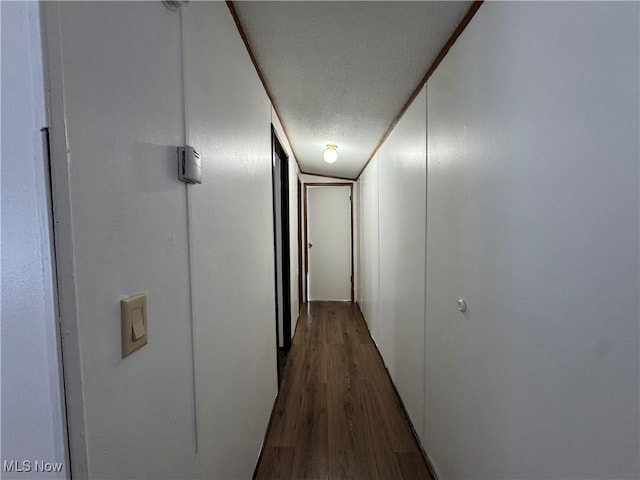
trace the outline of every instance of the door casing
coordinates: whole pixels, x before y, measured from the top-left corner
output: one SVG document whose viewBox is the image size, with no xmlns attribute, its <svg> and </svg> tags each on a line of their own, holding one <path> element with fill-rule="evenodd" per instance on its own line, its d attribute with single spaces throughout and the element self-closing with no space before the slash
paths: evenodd
<svg viewBox="0 0 640 480">
<path fill-rule="evenodd" d="M 333 182 L 329 183 L 304 183 L 304 241 L 305 245 L 304 249 L 305 253 L 304 264 L 304 275 L 305 283 L 304 294 L 305 302 L 309 302 L 309 290 L 307 281 L 309 273 L 309 263 L 308 261 L 309 255 L 308 223 L 309 221 L 308 208 L 308 187 L 349 187 L 350 203 L 350 249 L 351 253 L 350 268 L 350 296 L 351 302 L 354 302 L 354 218 L 353 195 L 353 183 L 339 182 Z"/>
<path fill-rule="evenodd" d="M 274 255 L 275 295 L 275 314 L 277 343 L 275 352 L 279 352 L 281 339 L 285 356 L 291 348 L 291 302 L 290 245 L 289 198 L 289 186 L 288 157 L 272 124 L 271 128 L 272 148 L 272 178 L 274 187 L 273 194 Z M 278 291 L 280 286 L 282 290 L 282 303 L 280 304 Z M 279 196 L 280 211 L 277 211 L 276 202 L 276 196 Z M 278 245 L 278 236 L 276 231 L 280 225 L 280 245 Z M 281 381 L 280 374 L 282 369 L 278 367 L 278 385 Z M 282 332 L 279 323 L 280 313 L 282 313 Z M 280 246 L 281 260 L 278 259 L 278 250 Z M 278 273 L 279 267 L 281 272 L 280 277 Z"/>
</svg>

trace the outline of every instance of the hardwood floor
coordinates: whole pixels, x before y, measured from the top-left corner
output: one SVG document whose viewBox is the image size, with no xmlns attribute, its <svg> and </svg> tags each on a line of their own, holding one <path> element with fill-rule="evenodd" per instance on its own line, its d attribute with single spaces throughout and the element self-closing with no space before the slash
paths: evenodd
<svg viewBox="0 0 640 480">
<path fill-rule="evenodd" d="M 423 457 L 408 424 L 402 406 L 358 308 L 353 304 L 337 302 L 311 302 L 300 318 L 284 373 L 283 384 L 276 401 L 261 458 L 256 468 L 254 479 L 319 479 L 406 480 L 431 479 Z"/>
</svg>

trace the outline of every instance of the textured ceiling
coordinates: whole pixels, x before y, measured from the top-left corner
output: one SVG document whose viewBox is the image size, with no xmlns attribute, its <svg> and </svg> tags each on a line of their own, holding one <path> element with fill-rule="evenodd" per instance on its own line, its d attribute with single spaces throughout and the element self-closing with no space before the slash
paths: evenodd
<svg viewBox="0 0 640 480">
<path fill-rule="evenodd" d="M 304 172 L 348 178 L 356 178 L 391 123 L 412 93 L 439 52 L 469 9 L 471 2 L 381 2 L 324 2 L 296 1 L 278 2 L 242 1 L 233 3 L 257 62 L 262 71 L 301 168 Z M 322 161 L 322 153 L 329 142 L 338 145 L 339 158 L 330 166 Z"/>
</svg>

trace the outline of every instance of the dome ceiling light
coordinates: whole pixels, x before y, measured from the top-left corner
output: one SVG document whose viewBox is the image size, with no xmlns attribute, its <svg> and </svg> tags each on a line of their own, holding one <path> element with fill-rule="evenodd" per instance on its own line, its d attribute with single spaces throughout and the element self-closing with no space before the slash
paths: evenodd
<svg viewBox="0 0 640 480">
<path fill-rule="evenodd" d="M 333 144 L 328 144 L 326 149 L 323 154 L 323 159 L 326 163 L 331 164 L 332 164 L 336 161 L 338 156 L 337 151 L 337 145 Z"/>
</svg>

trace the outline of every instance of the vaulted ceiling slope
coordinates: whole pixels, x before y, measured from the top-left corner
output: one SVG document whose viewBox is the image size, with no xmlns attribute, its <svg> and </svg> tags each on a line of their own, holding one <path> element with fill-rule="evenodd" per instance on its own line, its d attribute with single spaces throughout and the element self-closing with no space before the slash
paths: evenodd
<svg viewBox="0 0 640 480">
<path fill-rule="evenodd" d="M 309 173 L 356 179 L 358 175 L 394 119 L 407 101 L 433 61 L 470 8 L 471 2 L 410 1 L 338 2 L 290 1 L 235 1 L 233 5 L 272 97 L 302 171 Z M 339 161 L 330 165 L 323 162 L 322 153 L 329 143 L 338 145 Z"/>
</svg>

